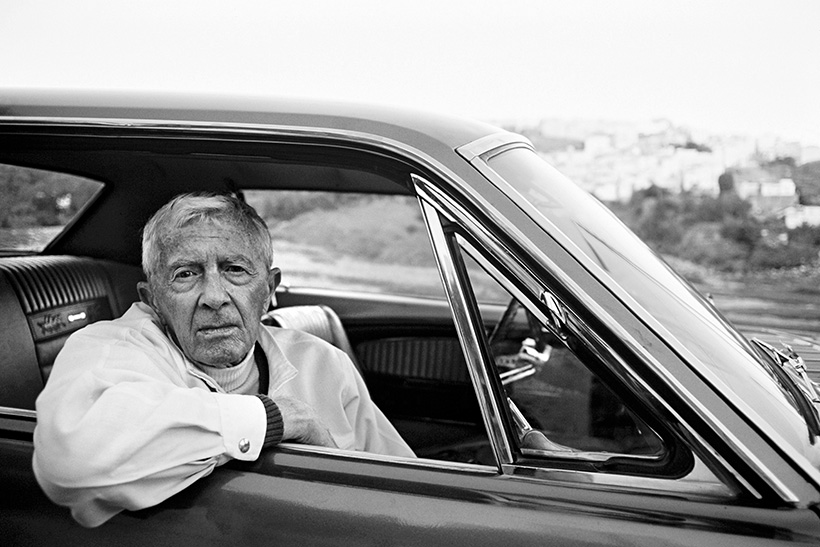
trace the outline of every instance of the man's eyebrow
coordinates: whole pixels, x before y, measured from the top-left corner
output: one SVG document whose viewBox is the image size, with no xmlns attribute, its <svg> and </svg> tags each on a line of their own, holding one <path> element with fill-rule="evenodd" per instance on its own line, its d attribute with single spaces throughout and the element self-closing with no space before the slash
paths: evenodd
<svg viewBox="0 0 820 547">
<path fill-rule="evenodd" d="M 228 255 L 223 259 L 219 261 L 223 262 L 244 261 L 251 261 L 252 259 L 251 257 L 243 254 L 236 254 L 232 255 Z"/>
<path fill-rule="evenodd" d="M 227 256 L 219 261 L 221 263 L 241 263 L 249 265 L 254 265 L 255 263 L 254 257 L 248 255 L 240 254 L 233 255 Z"/>
<path fill-rule="evenodd" d="M 182 267 L 200 266 L 201 262 L 196 260 L 190 259 L 179 259 L 171 261 L 166 267 L 170 269 L 176 269 Z"/>
</svg>

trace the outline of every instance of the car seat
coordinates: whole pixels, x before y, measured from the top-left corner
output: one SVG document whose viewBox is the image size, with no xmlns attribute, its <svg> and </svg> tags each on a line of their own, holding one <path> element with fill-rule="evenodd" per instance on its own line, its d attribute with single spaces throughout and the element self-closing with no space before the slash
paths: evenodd
<svg viewBox="0 0 820 547">
<path fill-rule="evenodd" d="M 302 305 L 278 308 L 267 313 L 262 319 L 263 324 L 285 328 L 300 330 L 319 337 L 346 352 L 361 375 L 361 367 L 350 343 L 341 321 L 335 311 L 324 305 Z"/>
</svg>

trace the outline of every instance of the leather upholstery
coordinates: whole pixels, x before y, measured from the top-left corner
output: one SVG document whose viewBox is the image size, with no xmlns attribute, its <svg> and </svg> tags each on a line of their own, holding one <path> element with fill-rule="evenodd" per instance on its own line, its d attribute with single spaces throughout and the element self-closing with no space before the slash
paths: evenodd
<svg viewBox="0 0 820 547">
<path fill-rule="evenodd" d="M 310 305 L 278 308 L 267 313 L 262 320 L 263 324 L 304 331 L 319 337 L 339 348 L 347 353 L 361 374 L 361 368 L 342 324 L 337 314 L 329 307 L 322 305 L 311 306 Z"/>
<path fill-rule="evenodd" d="M 133 287 L 141 275 L 138 268 L 84 258 L 65 256 L 0 257 L 0 303 L 4 319 L 0 327 L 0 364 L 3 368 L 3 382 L 0 386 L 0 406 L 29 409 L 34 409 L 34 401 L 48 378 L 55 358 L 70 334 L 90 323 L 119 316 L 136 297 L 136 290 L 128 291 L 126 285 Z M 112 282 L 111 272 L 116 274 L 117 283 Z"/>
<path fill-rule="evenodd" d="M 403 337 L 367 341 L 357 345 L 358 352 L 369 373 L 379 374 L 388 376 L 450 382 L 469 383 L 468 369 L 460 343 L 457 338 L 418 338 Z"/>
</svg>

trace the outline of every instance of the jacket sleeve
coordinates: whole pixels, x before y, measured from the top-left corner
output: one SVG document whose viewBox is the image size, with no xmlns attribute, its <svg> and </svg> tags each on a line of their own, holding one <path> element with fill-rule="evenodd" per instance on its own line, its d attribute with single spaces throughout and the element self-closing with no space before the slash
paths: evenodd
<svg viewBox="0 0 820 547">
<path fill-rule="evenodd" d="M 361 376 L 347 356 L 342 353 L 342 358 L 345 363 L 347 380 L 345 388 L 342 392 L 344 400 L 344 412 L 354 431 L 358 450 L 388 455 L 407 457 L 415 457 L 414 453 L 391 423 L 372 400 L 368 390 Z"/>
<path fill-rule="evenodd" d="M 70 338 L 58 357 L 48 382 L 36 403 L 38 421 L 34 435 L 34 472 L 45 493 L 56 503 L 70 507 L 75 519 L 84 526 L 98 526 L 123 509 L 135 510 L 155 505 L 212 472 L 215 467 L 231 458 L 250 460 L 258 458 L 265 437 L 266 417 L 263 402 L 254 396 L 214 393 L 207 389 L 192 388 L 172 379 L 174 372 L 163 354 L 149 343 L 145 348 L 128 340 L 110 341 L 104 336 L 90 336 L 80 331 Z"/>
</svg>

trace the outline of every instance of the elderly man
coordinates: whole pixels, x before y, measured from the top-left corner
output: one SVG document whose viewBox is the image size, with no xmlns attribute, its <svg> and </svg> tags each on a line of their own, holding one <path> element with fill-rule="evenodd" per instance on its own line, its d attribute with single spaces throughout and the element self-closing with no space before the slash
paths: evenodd
<svg viewBox="0 0 820 547">
<path fill-rule="evenodd" d="M 56 360 L 49 381 L 37 401 L 38 422 L 34 436 L 34 470 L 41 487 L 54 502 L 70 507 L 75 520 L 86 526 L 99 525 L 124 509 L 140 509 L 160 503 L 231 459 L 256 460 L 262 449 L 286 441 L 412 457 L 412 452 L 370 398 L 367 390 L 347 354 L 303 332 L 265 327 L 260 322 L 281 274 L 271 266 L 273 252 L 267 226 L 251 207 L 229 196 L 188 195 L 178 196 L 159 210 L 148 222 L 143 233 L 143 267 L 147 281 L 138 285 L 140 300 L 119 319 L 92 324 L 72 335 Z"/>
</svg>

